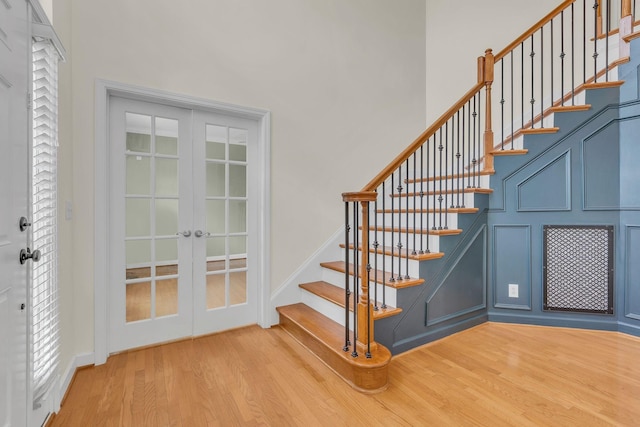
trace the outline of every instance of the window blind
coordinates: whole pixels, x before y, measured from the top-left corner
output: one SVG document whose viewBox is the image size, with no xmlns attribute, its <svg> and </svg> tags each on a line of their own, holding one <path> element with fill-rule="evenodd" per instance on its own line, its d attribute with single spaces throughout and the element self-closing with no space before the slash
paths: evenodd
<svg viewBox="0 0 640 427">
<path fill-rule="evenodd" d="M 40 406 L 40 402 L 56 379 L 59 353 L 59 343 L 57 249 L 57 112 L 57 72 L 58 54 L 51 42 L 47 40 L 33 42 L 33 98 L 32 102 L 33 120 L 32 173 L 32 230 L 33 248 L 41 251 L 41 261 L 32 263 L 31 288 L 32 321 L 31 326 L 33 373 L 33 403 L 35 408 Z"/>
</svg>

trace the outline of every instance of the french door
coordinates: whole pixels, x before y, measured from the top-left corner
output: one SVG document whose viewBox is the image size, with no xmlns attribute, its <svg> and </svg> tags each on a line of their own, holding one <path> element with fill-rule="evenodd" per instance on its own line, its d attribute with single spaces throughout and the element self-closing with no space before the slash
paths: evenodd
<svg viewBox="0 0 640 427">
<path fill-rule="evenodd" d="M 113 352 L 194 335 L 204 334 L 257 322 L 257 278 L 252 264 L 256 254 L 252 230 L 257 223 L 256 209 L 251 209 L 257 186 L 251 168 L 256 159 L 257 121 L 115 97 L 110 97 L 110 204 L 109 351 Z"/>
</svg>

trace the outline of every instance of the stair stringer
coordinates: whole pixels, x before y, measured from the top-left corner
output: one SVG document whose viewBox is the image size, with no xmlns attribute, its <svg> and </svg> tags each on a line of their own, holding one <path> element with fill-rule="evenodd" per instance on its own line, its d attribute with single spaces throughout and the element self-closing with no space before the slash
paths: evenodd
<svg viewBox="0 0 640 427">
<path fill-rule="evenodd" d="M 458 227 L 464 231 L 460 235 L 440 236 L 440 251 L 445 254 L 443 258 L 420 262 L 420 277 L 426 281 L 422 286 L 404 289 L 397 294 L 398 306 L 404 311 L 398 316 L 377 320 L 375 326 L 375 339 L 396 354 L 487 321 L 486 300 L 486 235 L 488 196 L 483 194 L 475 194 L 474 206 L 479 208 L 478 213 L 460 215 Z M 455 301 L 446 307 L 439 307 L 440 312 L 437 318 L 429 318 L 429 304 L 435 303 L 443 294 L 452 297 L 468 291 L 477 293 L 471 297 L 472 303 L 459 305 Z M 472 286 L 464 286 L 470 279 L 475 281 Z"/>
</svg>

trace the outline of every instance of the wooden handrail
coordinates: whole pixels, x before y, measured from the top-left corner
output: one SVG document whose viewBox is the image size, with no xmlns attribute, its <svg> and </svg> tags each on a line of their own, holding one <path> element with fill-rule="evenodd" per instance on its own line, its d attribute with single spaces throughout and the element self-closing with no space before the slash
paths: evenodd
<svg viewBox="0 0 640 427">
<path fill-rule="evenodd" d="M 426 142 L 439 129 L 475 95 L 485 86 L 485 82 L 479 82 L 474 86 L 458 101 L 451 107 L 438 119 L 419 136 L 389 164 L 372 180 L 363 188 L 362 192 L 375 191 L 379 185 L 381 185 L 394 171 Z"/>
<path fill-rule="evenodd" d="M 569 5 L 575 2 L 575 0 L 566 0 L 534 25 L 497 54 L 494 57 L 496 62 L 504 57 L 516 47 L 520 44 L 527 39 L 539 29 L 559 14 Z"/>
</svg>

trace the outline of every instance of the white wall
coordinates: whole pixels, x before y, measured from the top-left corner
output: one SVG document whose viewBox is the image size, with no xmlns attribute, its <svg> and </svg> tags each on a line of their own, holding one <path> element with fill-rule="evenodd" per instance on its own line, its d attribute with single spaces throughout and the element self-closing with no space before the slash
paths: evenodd
<svg viewBox="0 0 640 427">
<path fill-rule="evenodd" d="M 61 196 L 74 202 L 74 219 L 60 228 L 63 251 L 61 268 L 65 275 L 62 285 L 63 367 L 72 355 L 93 350 L 94 198 L 94 87 L 96 79 L 105 79 L 219 101 L 267 109 L 272 112 L 271 288 L 275 291 L 297 267 L 339 228 L 343 214 L 340 192 L 358 190 L 425 128 L 425 4 L 423 0 L 206 0 L 183 2 L 163 0 L 54 0 L 54 15 L 71 60 L 61 68 L 61 139 Z"/>
<path fill-rule="evenodd" d="M 563 0 L 486 0 L 482 1 L 468 0 L 427 0 L 426 21 L 427 44 L 426 97 L 428 123 L 432 122 L 461 97 L 477 82 L 477 57 L 484 55 L 486 49 L 491 48 L 496 54 L 560 4 Z"/>
</svg>

